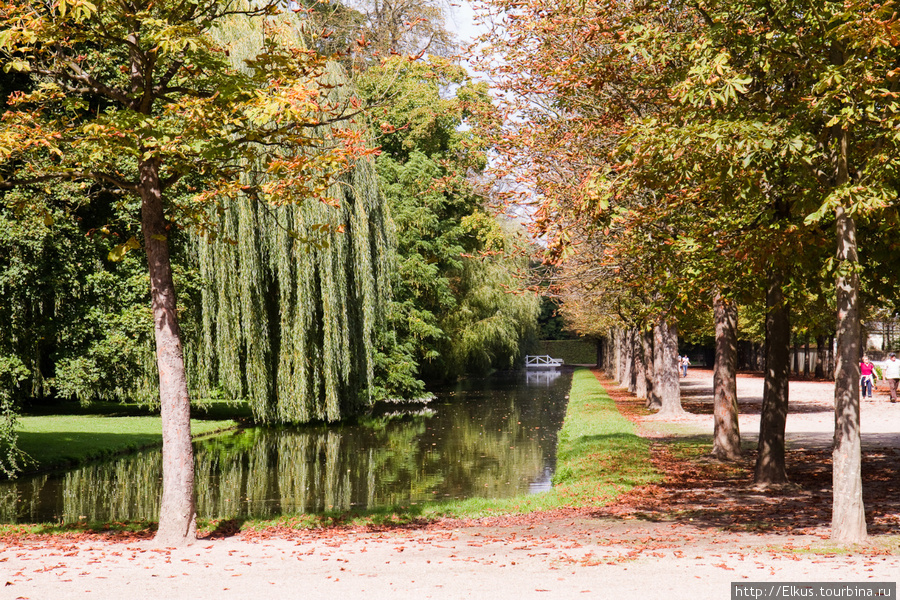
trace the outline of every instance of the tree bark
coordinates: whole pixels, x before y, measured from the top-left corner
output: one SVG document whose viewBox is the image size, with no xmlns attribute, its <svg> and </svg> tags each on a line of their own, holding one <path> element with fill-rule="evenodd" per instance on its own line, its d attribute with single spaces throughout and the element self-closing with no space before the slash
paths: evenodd
<svg viewBox="0 0 900 600">
<path fill-rule="evenodd" d="M 769 274 L 766 294 L 767 310 L 766 322 L 764 390 L 757 458 L 754 479 L 755 483 L 763 485 L 786 483 L 787 479 L 785 460 L 785 430 L 789 396 L 790 358 L 790 328 L 789 313 L 783 294 L 783 274 L 774 268 Z"/>
<path fill-rule="evenodd" d="M 678 368 L 678 343 L 677 328 L 668 324 L 665 320 L 660 320 L 654 328 L 654 379 L 653 388 L 659 399 L 660 407 L 659 414 L 676 415 L 684 413 L 680 399 L 680 380 Z"/>
<path fill-rule="evenodd" d="M 741 452 L 736 381 L 737 343 L 737 304 L 717 293 L 714 299 L 715 340 L 714 391 L 714 439 L 712 455 L 717 458 L 725 460 L 736 460 L 741 456 Z"/>
<path fill-rule="evenodd" d="M 614 379 L 621 384 L 624 378 L 625 365 L 624 338 L 624 332 L 620 329 L 616 329 L 614 332 L 615 346 L 615 375 Z"/>
<path fill-rule="evenodd" d="M 623 372 L 623 378 L 620 382 L 620 385 L 633 393 L 635 389 L 634 385 L 635 379 L 635 331 L 632 327 L 624 331 L 623 340 L 624 353 Z"/>
<path fill-rule="evenodd" d="M 634 329 L 634 342 L 635 348 L 634 352 L 635 358 L 635 380 L 634 392 L 638 398 L 648 398 L 647 376 L 648 370 L 648 362 L 644 344 L 644 332 L 639 329 Z"/>
<path fill-rule="evenodd" d="M 805 377 L 808 377 L 810 374 L 810 346 L 809 337 L 807 333 L 804 342 L 804 365 L 803 372 Z"/>
<path fill-rule="evenodd" d="M 155 542 L 162 546 L 177 546 L 189 543 L 196 539 L 196 525 L 194 483 L 194 469 L 190 425 L 190 403 L 185 373 L 180 331 L 177 321 L 176 297 L 169 253 L 167 223 L 164 215 L 158 163 L 154 159 L 140 163 L 140 192 L 142 203 L 142 227 L 149 268 L 159 380 L 163 442 L 163 488 L 161 498 L 159 524 Z"/>
<path fill-rule="evenodd" d="M 862 494 L 859 384 L 860 328 L 858 259 L 855 220 L 840 205 L 836 210 L 837 255 L 839 267 L 836 281 L 837 319 L 837 347 L 835 371 L 835 423 L 833 457 L 833 487 L 832 540 L 844 543 L 859 543 L 866 540 L 867 532 Z M 846 130 L 839 135 L 840 148 L 838 172 L 838 183 L 847 183 L 846 160 L 849 142 Z"/>
<path fill-rule="evenodd" d="M 816 355 L 814 377 L 818 379 L 825 379 L 825 366 L 826 358 L 825 359 L 826 350 L 825 352 L 826 336 L 822 335 L 816 337 Z"/>
<path fill-rule="evenodd" d="M 645 374 L 646 404 L 647 408 L 656 409 L 661 407 L 658 396 L 654 388 L 654 363 L 655 359 L 654 354 L 654 335 L 652 330 L 641 333 L 641 345 L 644 358 Z"/>
</svg>

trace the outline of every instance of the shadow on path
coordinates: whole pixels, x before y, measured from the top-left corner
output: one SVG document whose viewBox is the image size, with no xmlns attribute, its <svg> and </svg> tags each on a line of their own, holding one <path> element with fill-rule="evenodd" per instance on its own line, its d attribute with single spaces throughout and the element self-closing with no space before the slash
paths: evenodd
<svg viewBox="0 0 900 600">
<path fill-rule="evenodd" d="M 638 517 L 653 520 L 690 520 L 691 524 L 740 531 L 827 535 L 831 519 L 832 495 L 832 466 L 831 449 L 822 444 L 823 431 L 795 435 L 788 445 L 786 459 L 790 484 L 779 488 L 758 488 L 753 485 L 753 472 L 756 455 L 754 439 L 744 439 L 744 455 L 740 461 L 724 462 L 708 457 L 713 443 L 711 435 L 654 435 L 651 449 L 653 465 L 666 477 L 662 483 L 633 489 L 615 503 L 596 512 L 597 517 Z M 864 500 L 869 534 L 897 534 L 900 530 L 900 450 L 895 433 L 867 436 L 863 454 Z M 652 429 L 665 421 L 647 419 L 651 414 L 644 406 L 644 401 L 619 388 L 615 382 L 598 376 L 623 414 L 643 428 Z M 712 404 L 704 399 L 694 402 L 689 398 L 703 397 L 703 382 L 685 382 L 688 392 L 684 407 L 695 414 L 712 414 Z M 791 404 L 791 414 L 831 413 L 830 408 L 822 402 L 801 401 Z M 757 403 L 751 400 L 741 404 L 741 412 Z M 886 445 L 872 444 L 880 440 Z M 807 436 L 809 444 L 802 443 Z"/>
</svg>

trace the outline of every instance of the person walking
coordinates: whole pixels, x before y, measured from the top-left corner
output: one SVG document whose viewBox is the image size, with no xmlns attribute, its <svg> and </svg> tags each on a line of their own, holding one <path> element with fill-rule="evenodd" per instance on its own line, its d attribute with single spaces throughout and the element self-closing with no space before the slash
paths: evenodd
<svg viewBox="0 0 900 600">
<path fill-rule="evenodd" d="M 898 383 L 900 383 L 900 360 L 897 359 L 896 353 L 891 352 L 887 361 L 882 364 L 882 378 L 888 383 L 890 396 L 890 401 L 893 403 L 897 401 Z"/>
<path fill-rule="evenodd" d="M 861 363 L 860 364 L 860 384 L 862 392 L 862 398 L 872 398 L 873 394 L 875 373 L 875 365 L 870 360 L 868 356 L 864 355 Z"/>
<path fill-rule="evenodd" d="M 690 364 L 689 356 L 685 355 L 681 359 L 681 363 L 682 377 L 687 377 L 688 368 Z"/>
</svg>

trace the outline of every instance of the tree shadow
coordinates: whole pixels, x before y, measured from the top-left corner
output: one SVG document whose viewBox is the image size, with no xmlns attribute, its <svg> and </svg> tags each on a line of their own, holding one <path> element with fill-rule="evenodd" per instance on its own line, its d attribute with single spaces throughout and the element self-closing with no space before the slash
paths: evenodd
<svg viewBox="0 0 900 600">
<path fill-rule="evenodd" d="M 781 486 L 758 487 L 752 483 L 756 453 L 752 441 L 745 439 L 742 459 L 735 461 L 720 461 L 709 456 L 712 446 L 712 436 L 656 438 L 651 447 L 651 459 L 656 469 L 665 476 L 662 483 L 635 488 L 622 496 L 613 504 L 595 511 L 597 517 L 635 517 L 653 521 L 690 521 L 692 525 L 729 531 L 789 534 L 824 534 L 831 525 L 832 497 L 832 451 L 830 446 L 805 444 L 801 441 L 791 441 L 786 449 L 786 463 L 789 483 Z M 894 444 L 870 443 L 863 446 L 862 469 L 863 495 L 869 534 L 896 534 L 900 525 L 900 449 Z M 624 393 L 611 394 L 622 413 L 633 419 L 643 417 L 642 401 Z M 823 408 L 803 404 L 791 407 L 791 412 L 826 412 Z M 688 403 L 685 409 L 703 414 L 699 407 Z"/>
<path fill-rule="evenodd" d="M 207 534 L 198 537 L 198 539 L 208 540 L 223 539 L 229 538 L 238 535 L 241 531 L 242 526 L 246 522 L 246 518 L 233 518 L 221 520 L 217 523 L 215 528 Z"/>
</svg>

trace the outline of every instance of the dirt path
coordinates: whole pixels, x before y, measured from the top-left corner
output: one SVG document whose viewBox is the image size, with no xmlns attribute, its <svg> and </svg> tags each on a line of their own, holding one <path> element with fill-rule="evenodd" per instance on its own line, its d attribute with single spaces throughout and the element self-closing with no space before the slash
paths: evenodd
<svg viewBox="0 0 900 600">
<path fill-rule="evenodd" d="M 792 404 L 798 409 L 788 419 L 792 479 L 798 480 L 797 488 L 781 493 L 757 491 L 747 484 L 745 470 L 753 458 L 725 468 L 713 462 L 686 463 L 672 458 L 664 443 L 654 445 L 654 461 L 668 473 L 666 483 L 633 492 L 616 505 L 599 511 L 577 510 L 475 522 L 446 521 L 425 526 L 382 530 L 269 531 L 201 541 L 187 548 L 158 551 L 145 541 L 120 541 L 47 539 L 16 541 L 0 545 L 0 600 L 76 598 L 108 599 L 137 598 L 333 599 L 338 598 L 445 599 L 478 598 L 522 600 L 532 598 L 727 599 L 732 582 L 760 581 L 897 582 L 900 566 L 897 460 L 896 432 L 900 430 L 900 405 L 865 405 L 863 415 L 868 462 L 874 454 L 894 452 L 869 474 L 887 481 L 866 482 L 867 496 L 872 488 L 880 489 L 867 503 L 876 530 L 875 545 L 845 553 L 812 553 L 807 549 L 827 547 L 830 470 L 819 462 L 827 452 L 829 384 L 791 385 Z M 690 416 L 671 424 L 640 415 L 639 402 L 617 391 L 619 405 L 651 436 L 687 435 L 706 428 L 710 415 Z M 706 411 L 704 372 L 694 369 L 683 383 L 687 407 L 701 413 Z M 752 438 L 754 378 L 743 378 L 742 431 Z"/>
</svg>

